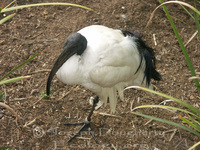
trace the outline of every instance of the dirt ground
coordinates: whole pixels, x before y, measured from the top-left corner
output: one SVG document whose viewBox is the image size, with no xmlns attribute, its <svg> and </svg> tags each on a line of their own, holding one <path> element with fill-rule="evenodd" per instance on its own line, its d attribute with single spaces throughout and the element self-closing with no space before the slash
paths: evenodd
<svg viewBox="0 0 200 150">
<path fill-rule="evenodd" d="M 113 28 L 139 32 L 146 43 L 154 49 L 157 61 L 157 69 L 163 77 L 160 82 L 152 81 L 158 91 L 162 92 L 183 100 L 199 108 L 199 102 L 197 90 L 193 81 L 188 80 L 190 73 L 184 57 L 165 14 L 162 8 L 158 10 L 149 27 L 145 28 L 151 12 L 159 5 L 159 0 L 92 0 L 88 1 L 82 0 L 72 0 L 68 2 L 84 5 L 91 8 L 95 11 L 90 11 L 75 7 L 61 6 L 50 6 L 30 8 L 16 11 L 16 15 L 14 18 L 0 26 L 0 78 L 19 64 L 39 52 L 45 50 L 46 52 L 41 54 L 32 61 L 13 73 L 9 78 L 24 75 L 30 75 L 31 78 L 16 82 L 11 84 L 1 85 L 0 90 L 6 93 L 1 101 L 13 108 L 21 118 L 24 126 L 23 131 L 20 128 L 20 124 L 12 114 L 6 109 L 0 107 L 1 116 L 0 123 L 0 147 L 10 147 L 13 149 L 51 150 L 49 149 L 88 149 L 119 150 L 123 149 L 146 150 L 164 150 L 173 149 L 182 150 L 187 149 L 199 140 L 197 136 L 178 128 L 162 123 L 137 116 L 131 113 L 131 107 L 147 104 L 160 104 L 165 98 L 149 94 L 145 92 L 132 89 L 125 91 L 125 102 L 119 101 L 114 116 L 109 115 L 110 111 L 108 106 L 101 108 L 94 113 L 92 123 L 92 127 L 99 144 L 96 143 L 87 132 L 83 132 L 80 136 L 69 143 L 66 141 L 80 128 L 72 126 L 65 126 L 64 123 L 71 122 L 83 121 L 90 111 L 89 98 L 96 95 L 85 88 L 78 85 L 71 86 L 62 84 L 55 76 L 52 85 L 53 95 L 50 100 L 42 99 L 41 92 L 45 92 L 46 88 L 46 83 L 49 72 L 62 49 L 64 41 L 68 35 L 86 26 L 94 24 L 104 25 Z M 167 6 L 173 18 L 185 44 L 196 30 L 194 20 L 178 5 L 171 4 Z M 152 108 L 136 110 L 138 112 L 155 116 L 181 123 L 178 117 L 180 113 L 171 111 Z M 196 71 L 200 71 L 199 65 L 200 49 L 200 40 L 197 36 L 187 45 L 187 50 Z M 20 0 L 13 5 L 29 4 L 39 2 L 66 2 L 66 0 Z M 173 106 L 182 107 L 170 101 L 168 105 Z M 200 8 L 200 2 L 196 1 L 199 8 Z M 1 19 L 4 14 L 0 14 Z M 9 4 L 9 0 L 5 3 Z"/>
</svg>

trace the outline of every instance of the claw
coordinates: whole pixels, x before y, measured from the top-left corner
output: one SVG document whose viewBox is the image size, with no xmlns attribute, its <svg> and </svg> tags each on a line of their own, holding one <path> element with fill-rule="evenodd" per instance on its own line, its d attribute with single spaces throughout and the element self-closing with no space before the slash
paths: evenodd
<svg viewBox="0 0 200 150">
<path fill-rule="evenodd" d="M 82 125 L 82 126 L 78 132 L 71 137 L 68 141 L 69 142 L 73 140 L 76 136 L 80 134 L 81 131 L 88 131 L 92 136 L 96 143 L 98 144 L 98 143 L 97 139 L 96 139 L 94 134 L 90 126 L 91 121 L 91 117 L 95 108 L 97 103 L 98 103 L 99 99 L 100 98 L 96 97 L 93 99 L 93 106 L 91 111 L 89 115 L 87 116 L 89 117 L 86 117 L 85 121 L 80 123 L 66 123 L 63 125 Z"/>
</svg>

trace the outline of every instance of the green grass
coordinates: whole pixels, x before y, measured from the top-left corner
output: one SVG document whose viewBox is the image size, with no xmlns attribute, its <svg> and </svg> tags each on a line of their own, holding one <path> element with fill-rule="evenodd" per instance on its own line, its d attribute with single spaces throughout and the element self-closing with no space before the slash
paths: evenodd
<svg viewBox="0 0 200 150">
<path fill-rule="evenodd" d="M 76 4 L 68 3 L 61 3 L 57 2 L 49 3 L 44 3 L 30 4 L 17 6 L 9 7 L 17 0 L 13 0 L 11 3 L 4 7 L 5 1 L 4 2 L 0 8 L 0 13 L 3 13 L 15 10 L 26 8 L 40 6 L 45 6 L 54 5 L 52 6 L 58 5 L 69 6 L 78 7 L 92 11 L 92 9 L 88 8 L 88 7 Z M 0 25 L 4 23 L 16 15 L 15 13 L 12 14 L 0 20 Z"/>
<path fill-rule="evenodd" d="M 181 128 L 194 134 L 200 137 L 200 110 L 193 106 L 178 99 L 168 95 L 145 88 L 136 86 L 132 86 L 125 89 L 132 88 L 140 89 L 142 90 L 153 93 L 155 94 L 166 98 L 172 100 L 176 103 L 178 103 L 184 107 L 183 109 L 176 107 L 167 106 L 159 105 L 147 105 L 139 106 L 133 109 L 133 111 L 134 111 L 140 108 L 158 108 L 171 110 L 175 110 L 179 112 L 183 112 L 188 117 L 182 117 L 180 114 L 179 117 L 182 121 L 186 123 L 185 125 L 180 124 L 167 120 L 139 113 L 135 112 L 133 112 L 133 114 L 162 122 Z M 187 52 L 182 40 L 176 27 L 170 14 L 165 5 L 166 4 L 175 3 L 180 4 L 184 11 L 185 11 L 193 18 L 198 32 L 198 36 L 200 36 L 200 24 L 199 20 L 200 12 L 197 8 L 196 1 L 194 0 L 194 7 L 184 2 L 178 1 L 171 1 L 163 2 L 163 0 L 160 0 L 161 4 L 157 7 L 156 8 L 151 15 L 149 22 L 148 21 L 147 26 L 149 25 L 152 19 L 154 14 L 158 8 L 162 6 L 165 12 L 175 34 L 186 61 L 187 64 L 192 76 L 190 79 L 194 80 L 198 92 L 200 95 L 200 90 L 199 77 L 197 76 L 192 63 Z M 200 142 L 198 142 L 192 146 L 189 150 L 191 150 L 200 144 Z M 187 7 L 193 10 L 193 16 L 188 10 L 184 7 Z"/>
<path fill-rule="evenodd" d="M 159 1 L 162 3 L 162 4 L 157 7 L 156 8 L 152 13 L 150 19 L 147 24 L 147 26 L 149 25 L 157 9 L 162 6 L 165 12 L 170 23 L 175 34 L 181 49 L 185 58 L 187 64 L 190 70 L 192 76 L 196 76 L 196 73 L 194 69 L 193 65 L 187 52 L 182 40 L 176 27 L 171 16 L 168 11 L 165 5 L 166 4 L 175 3 L 179 4 L 183 6 L 185 6 L 193 10 L 194 14 L 193 18 L 195 19 L 196 26 L 198 31 L 200 31 L 200 25 L 199 21 L 200 11 L 194 7 L 184 2 L 176 1 L 171 2 L 173 1 L 162 2 L 164 1 L 162 0 Z M 195 84 L 197 88 L 198 93 L 200 94 L 200 86 L 199 81 L 198 79 L 194 79 Z M 198 32 L 198 35 L 200 35 L 200 32 Z"/>
<path fill-rule="evenodd" d="M 39 55 L 43 52 L 45 52 L 46 51 L 42 51 L 42 52 L 40 52 L 31 57 L 16 67 L 2 77 L 0 79 L 0 86 L 2 81 L 3 80 L 15 71 L 29 62 Z M 4 84 L 7 83 L 11 83 L 9 82 L 5 82 L 4 80 L 5 83 L 2 83 Z M 16 79 L 17 81 L 19 80 L 17 79 Z M 13 80 L 12 80 L 10 81 L 15 81 Z M 22 76 L 22 78 L 23 78 L 23 77 Z"/>
<path fill-rule="evenodd" d="M 165 5 L 162 5 L 166 14 L 171 25 L 175 34 L 181 49 L 183 53 L 188 66 L 191 72 L 192 77 L 193 76 L 196 76 L 196 74 L 192 63 L 187 52 L 182 40 L 176 27 L 171 17 L 171 16 L 168 11 Z M 196 85 L 199 95 L 200 93 L 200 85 L 198 79 L 194 79 L 194 81 Z M 197 10 L 193 12 L 196 14 L 195 17 L 198 13 L 200 16 L 200 12 L 196 9 L 194 10 Z M 163 0 L 159 0 L 161 1 L 162 4 L 163 2 Z M 198 24 L 196 24 L 197 26 L 198 29 Z M 195 18 L 197 18 L 196 16 Z"/>
<path fill-rule="evenodd" d="M 2 77 L 0 79 L 0 85 L 7 84 L 12 82 L 16 82 L 20 80 L 30 78 L 30 76 L 22 76 L 9 79 L 6 79 L 7 77 L 15 71 L 17 70 L 29 62 L 32 61 L 32 60 L 43 52 L 45 52 L 46 51 L 42 51 L 42 52 L 40 52 L 31 57 L 16 67 Z M 0 101 L 3 97 L 4 93 L 0 91 Z"/>
<path fill-rule="evenodd" d="M 0 147 L 0 149 L 12 149 L 12 147 Z"/>
<path fill-rule="evenodd" d="M 133 88 L 143 90 L 163 97 L 171 100 L 185 107 L 183 109 L 176 107 L 161 105 L 145 105 L 139 106 L 133 109 L 132 111 L 143 108 L 149 108 L 153 109 L 155 108 L 159 108 L 167 110 L 176 110 L 178 114 L 178 112 L 183 112 L 187 116 L 189 117 L 183 117 L 179 115 L 179 117 L 182 121 L 186 123 L 186 124 L 183 125 L 175 122 L 151 116 L 135 112 L 132 113 L 139 116 L 140 116 L 158 121 L 169 124 L 170 125 L 178 127 L 190 132 L 200 137 L 200 110 L 193 106 L 185 102 L 171 96 L 155 91 L 143 87 L 135 86 L 130 86 L 132 87 L 128 87 L 124 90 L 131 88 Z"/>
<path fill-rule="evenodd" d="M 44 6 L 55 5 L 53 6 L 58 5 L 71 6 L 78 7 L 89 10 L 93 10 L 89 8 L 81 5 L 69 3 L 59 3 L 53 2 L 55 3 L 41 3 L 35 4 L 23 5 L 14 7 L 4 8 L 1 10 L 1 14 L 2 13 L 15 10 L 20 9 L 31 7 L 42 6 Z"/>
</svg>

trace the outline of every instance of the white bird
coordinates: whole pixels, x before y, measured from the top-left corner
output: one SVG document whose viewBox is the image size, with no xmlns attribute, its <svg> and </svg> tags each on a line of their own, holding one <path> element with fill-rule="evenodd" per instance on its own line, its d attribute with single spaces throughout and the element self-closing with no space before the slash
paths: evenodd
<svg viewBox="0 0 200 150">
<path fill-rule="evenodd" d="M 156 80 L 160 80 L 161 78 L 160 74 L 155 70 L 155 59 L 153 51 L 143 42 L 139 36 L 127 31 L 118 30 L 109 28 L 101 25 L 93 25 L 84 28 L 77 32 L 70 35 L 66 40 L 64 44 L 63 50 L 54 65 L 49 76 L 47 84 L 47 95 L 51 94 L 50 93 L 50 85 L 53 78 L 56 72 L 56 77 L 64 83 L 69 85 L 76 84 L 81 85 L 95 93 L 99 97 L 99 101 L 97 105 L 107 104 L 108 100 L 110 105 L 111 113 L 114 113 L 116 109 L 117 99 L 117 95 L 119 95 L 120 99 L 124 101 L 124 96 L 123 91 L 125 87 L 133 85 L 144 86 L 149 88 L 153 88 L 150 82 L 151 78 Z M 93 110 L 92 110 L 88 120 L 87 121 L 91 121 L 90 117 L 91 117 Z"/>
</svg>

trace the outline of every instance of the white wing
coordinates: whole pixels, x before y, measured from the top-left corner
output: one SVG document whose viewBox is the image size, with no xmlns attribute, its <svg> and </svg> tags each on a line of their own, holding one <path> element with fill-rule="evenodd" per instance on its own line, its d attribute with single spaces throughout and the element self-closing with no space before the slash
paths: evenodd
<svg viewBox="0 0 200 150">
<path fill-rule="evenodd" d="M 84 56 L 83 57 L 89 68 L 91 67 L 91 70 L 89 70 L 89 76 L 92 82 L 102 87 L 112 87 L 121 82 L 125 82 L 133 79 L 136 71 L 140 63 L 140 56 L 133 39 L 131 39 L 135 37 L 125 37 L 120 30 L 116 30 L 101 26 L 95 26 L 97 25 L 88 27 L 83 29 L 79 31 L 83 36 L 85 36 L 88 42 L 88 47 Z"/>
</svg>

